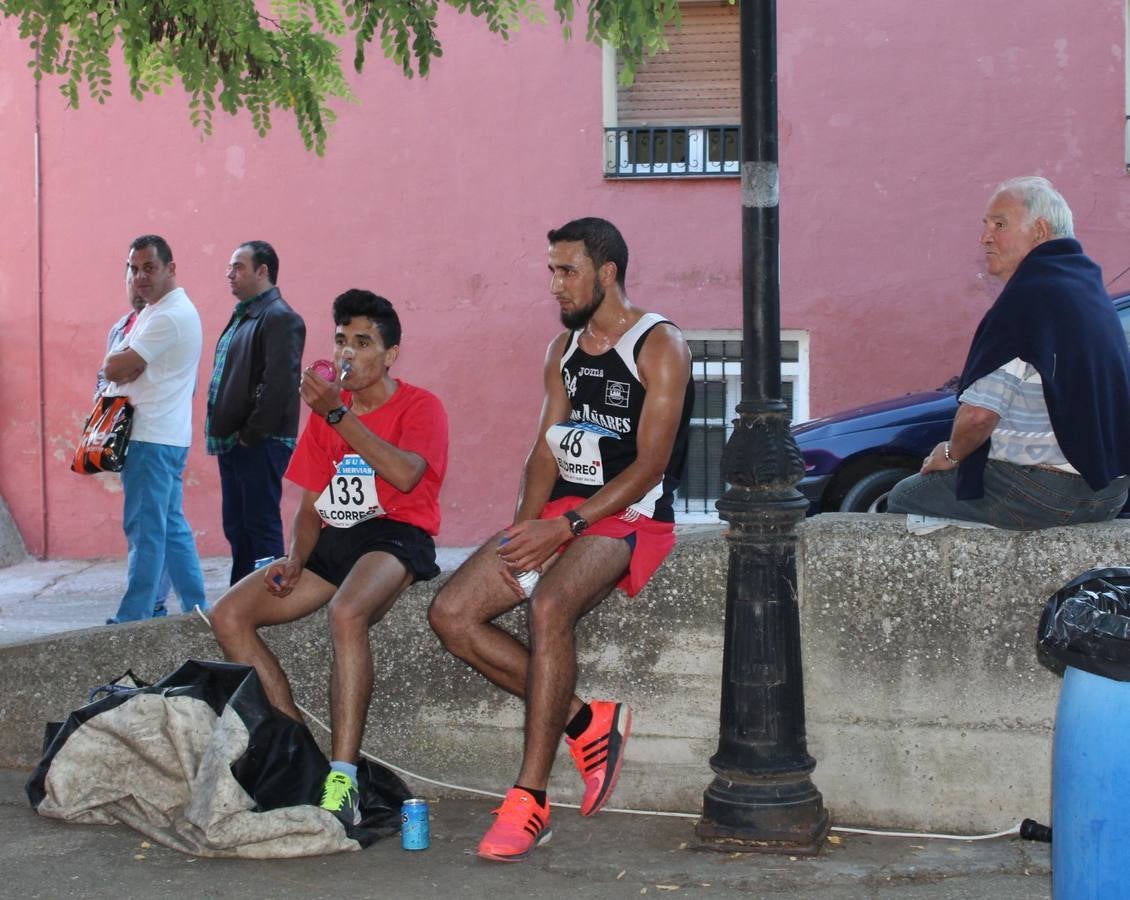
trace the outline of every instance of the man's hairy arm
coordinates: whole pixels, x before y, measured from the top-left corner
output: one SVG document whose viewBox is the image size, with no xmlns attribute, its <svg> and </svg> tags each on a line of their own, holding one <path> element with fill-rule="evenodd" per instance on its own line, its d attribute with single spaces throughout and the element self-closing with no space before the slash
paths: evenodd
<svg viewBox="0 0 1130 900">
<path fill-rule="evenodd" d="M 373 433 L 351 410 L 336 427 L 339 435 L 358 454 L 386 481 L 403 493 L 411 491 L 420 481 L 427 469 L 427 462 L 422 456 L 414 452 L 403 450 Z M 340 389 L 308 368 L 302 373 L 300 395 L 315 415 L 323 416 L 342 405 Z"/>
<path fill-rule="evenodd" d="M 534 440 L 523 468 L 514 518 L 515 523 L 535 519 L 549 498 L 558 473 L 556 461 L 545 439 L 545 434 L 550 426 L 569 419 L 571 409 L 560 372 L 560 361 L 569 333 L 565 332 L 557 336 L 548 346 L 543 367 L 544 399 Z"/>
<path fill-rule="evenodd" d="M 637 457 L 631 464 L 577 508 L 577 512 L 591 522 L 618 511 L 637 501 L 661 480 L 668 466 L 681 419 L 691 365 L 689 349 L 681 334 L 673 325 L 657 325 L 648 336 L 637 361 L 641 381 L 646 391 L 637 438 Z"/>
<path fill-rule="evenodd" d="M 338 433 L 382 478 L 403 493 L 408 493 L 419 483 L 427 469 L 427 462 L 420 454 L 400 448 L 370 431 L 361 419 L 350 413 L 337 426 Z"/>
<path fill-rule="evenodd" d="M 313 491 L 305 490 L 292 522 L 290 546 L 288 556 L 269 565 L 263 573 L 268 591 L 281 596 L 286 596 L 291 592 L 301 576 L 306 562 L 313 550 L 321 533 L 321 519 L 314 505 L 318 495 Z"/>
<path fill-rule="evenodd" d="M 147 366 L 147 362 L 141 355 L 131 348 L 125 349 L 110 353 L 106 356 L 103 365 L 103 375 L 107 381 L 123 384 L 129 383 L 135 380 L 143 373 Z"/>
<path fill-rule="evenodd" d="M 998 414 L 985 408 L 962 402 L 956 414 L 949 441 L 937 444 L 924 461 L 919 474 L 937 471 L 947 471 L 955 468 L 958 463 L 976 450 L 989 438 L 1001 418 Z M 950 459 L 946 458 L 945 450 L 948 442 Z"/>
</svg>

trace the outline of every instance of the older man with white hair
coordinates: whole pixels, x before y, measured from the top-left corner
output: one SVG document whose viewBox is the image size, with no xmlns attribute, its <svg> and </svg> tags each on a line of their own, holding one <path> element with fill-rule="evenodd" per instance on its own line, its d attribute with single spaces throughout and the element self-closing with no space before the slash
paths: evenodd
<svg viewBox="0 0 1130 900">
<path fill-rule="evenodd" d="M 959 381 L 959 407 L 949 439 L 935 446 L 918 474 L 898 483 L 889 496 L 887 511 L 963 519 L 1019 530 L 1110 520 L 1126 503 L 1130 469 L 1130 352 L 1097 264 L 1087 257 L 1074 236 L 1071 209 L 1047 179 L 1031 176 L 1006 181 L 993 193 L 984 216 L 981 238 L 989 271 L 1006 285 L 977 328 Z"/>
</svg>

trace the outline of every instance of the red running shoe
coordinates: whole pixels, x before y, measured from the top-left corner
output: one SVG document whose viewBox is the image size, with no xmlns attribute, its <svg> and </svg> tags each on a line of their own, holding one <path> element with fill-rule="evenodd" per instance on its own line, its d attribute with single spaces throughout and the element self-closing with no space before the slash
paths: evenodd
<svg viewBox="0 0 1130 900">
<path fill-rule="evenodd" d="M 478 856 L 495 861 L 514 862 L 526 858 L 535 847 L 548 841 L 551 836 L 549 804 L 542 806 L 526 791 L 516 787 L 509 789 L 501 805 L 493 811 L 497 818 L 478 846 Z"/>
<path fill-rule="evenodd" d="M 585 786 L 580 812 L 584 816 L 594 815 L 604 806 L 614 790 L 623 758 L 623 754 L 631 726 L 631 711 L 627 705 L 606 701 L 591 701 L 589 705 L 593 718 L 586 730 L 576 740 L 566 737 L 566 741 Z"/>
</svg>

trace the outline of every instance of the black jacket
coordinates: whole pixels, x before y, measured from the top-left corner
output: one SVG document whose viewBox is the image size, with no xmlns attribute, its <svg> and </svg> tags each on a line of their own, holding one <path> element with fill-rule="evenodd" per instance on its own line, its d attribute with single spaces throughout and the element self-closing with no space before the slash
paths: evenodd
<svg viewBox="0 0 1130 900">
<path fill-rule="evenodd" d="M 222 376 L 210 415 L 209 436 L 223 438 L 236 434 L 245 445 L 256 446 L 270 436 L 293 437 L 297 435 L 299 416 L 298 388 L 305 337 L 305 326 L 302 318 L 287 305 L 276 286 L 253 299 L 239 324 L 229 346 Z M 230 318 L 225 330 L 233 324 Z"/>
<path fill-rule="evenodd" d="M 1085 256 L 1077 240 L 1062 237 L 1039 244 L 1022 261 L 978 326 L 960 381 L 959 391 L 1015 358 L 1030 363 L 1040 374 L 1051 423 L 1062 453 L 1095 492 L 1101 490 L 1115 478 L 1130 472 L 1130 360 L 1123 330 L 1106 289 L 1099 266 Z M 990 444 L 989 440 L 960 463 L 956 494 L 959 500 L 983 497 L 983 470 Z"/>
</svg>

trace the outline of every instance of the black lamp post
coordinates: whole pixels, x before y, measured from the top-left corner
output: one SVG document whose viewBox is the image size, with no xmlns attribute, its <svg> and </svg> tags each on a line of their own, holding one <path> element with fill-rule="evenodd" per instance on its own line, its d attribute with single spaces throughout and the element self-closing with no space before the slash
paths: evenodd
<svg viewBox="0 0 1130 900">
<path fill-rule="evenodd" d="M 743 332 L 742 395 L 734 432 L 723 451 L 722 475 L 731 486 L 717 503 L 720 516 L 728 522 L 729 567 L 726 604 L 719 747 L 709 762 L 716 776 L 704 794 L 703 815 L 695 831 L 705 845 L 718 849 L 817 854 L 829 828 L 829 816 L 810 777 L 816 761 L 807 753 L 797 597 L 796 528 L 808 505 L 795 486 L 803 475 L 803 460 L 790 432 L 787 408 L 781 399 L 779 304 L 779 200 L 775 0 L 740 0 L 743 247 Z"/>
</svg>

